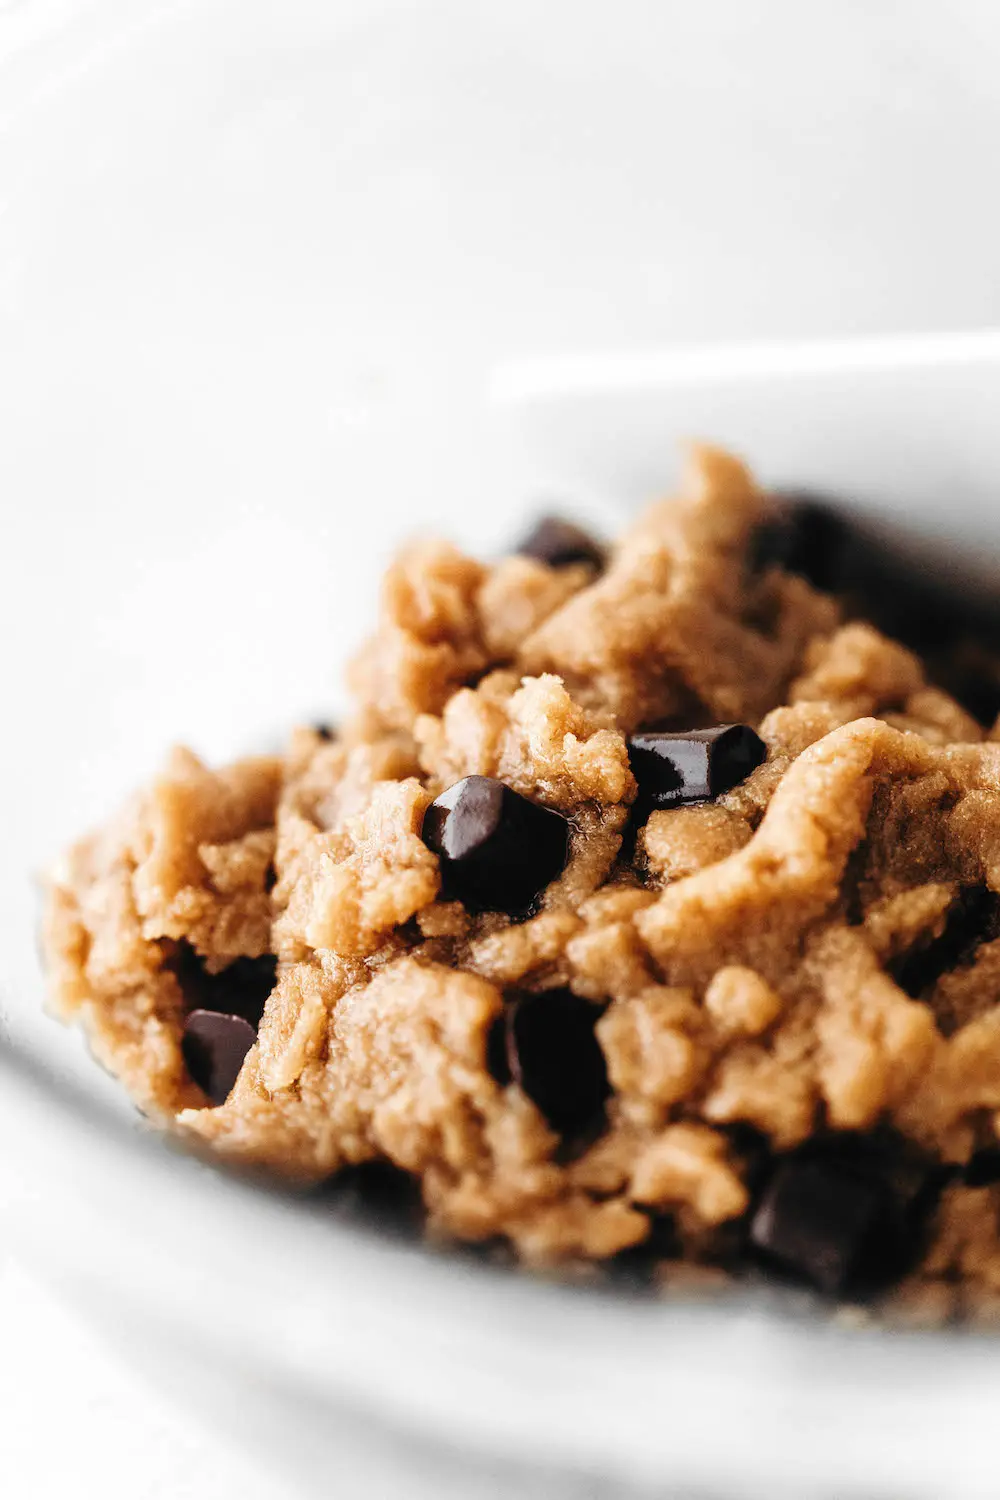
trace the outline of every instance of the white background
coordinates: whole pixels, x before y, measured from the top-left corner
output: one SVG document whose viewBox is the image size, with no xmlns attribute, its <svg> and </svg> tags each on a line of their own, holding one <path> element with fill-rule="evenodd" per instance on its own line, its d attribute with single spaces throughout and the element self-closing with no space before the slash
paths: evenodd
<svg viewBox="0 0 1000 1500">
<path fill-rule="evenodd" d="M 30 712 L 29 736 L 46 743 L 89 704 L 88 678 L 40 693 L 32 652 L 61 600 L 80 601 L 87 507 L 119 494 L 126 531 L 131 495 L 171 516 L 172 495 L 205 504 L 199 486 L 327 486 L 370 407 L 444 408 L 505 358 L 726 338 L 960 327 L 1000 322 L 995 154 L 1000 135 L 1000 10 L 992 0 L 868 0 L 701 3 L 309 4 L 302 0 L 166 5 L 0 0 L 0 504 L 8 549 L 0 571 L 5 694 Z M 3 1469 L 27 1500 L 67 1492 L 117 1499 L 282 1496 L 282 1489 L 149 1394 L 21 1267 L 0 1263 L 0 1428 Z M 97 778 L 7 811 L 30 844 L 33 859 L 104 804 L 109 788 Z M 367 591 L 375 566 L 335 554 L 335 527 L 309 565 L 332 597 L 309 621 L 339 654 L 354 572 Z M 25 564 L 17 509 L 43 505 L 74 543 Z M 434 444 L 428 443 L 392 515 L 399 526 L 433 510 Z M 130 743 L 136 764 L 152 757 L 183 715 L 180 693 Z M 5 909 L 28 921 L 22 864 L 4 866 Z M 109 601 L 119 640 L 127 633 L 127 600 Z M 147 660 L 168 647 L 152 632 Z M 260 517 L 263 556 L 272 515 Z"/>
</svg>

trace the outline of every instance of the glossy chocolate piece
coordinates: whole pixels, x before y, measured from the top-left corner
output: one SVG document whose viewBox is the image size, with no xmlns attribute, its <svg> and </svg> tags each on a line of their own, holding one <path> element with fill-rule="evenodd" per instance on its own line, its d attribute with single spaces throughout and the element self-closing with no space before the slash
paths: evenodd
<svg viewBox="0 0 1000 1500">
<path fill-rule="evenodd" d="M 218 973 L 209 973 L 200 957 L 188 942 L 180 942 L 176 955 L 170 965 L 180 984 L 188 1011 L 202 1010 L 241 1017 L 255 1028 L 259 1025 L 268 998 L 276 982 L 277 960 L 272 954 L 254 958 L 240 957 Z"/>
<path fill-rule="evenodd" d="M 610 1089 L 605 1058 L 594 1029 L 604 1009 L 564 988 L 534 993 L 512 993 L 488 1048 L 488 1059 L 499 1082 L 515 1081 L 533 1102 L 553 1129 L 567 1137 L 588 1129 L 600 1117 Z"/>
<path fill-rule="evenodd" d="M 189 1075 L 215 1105 L 223 1105 L 231 1091 L 247 1053 L 256 1041 L 256 1030 L 248 1021 L 238 1015 L 228 1015 L 206 1010 L 195 1010 L 186 1018 L 182 1040 L 182 1052 Z"/>
<path fill-rule="evenodd" d="M 751 1243 L 769 1258 L 830 1296 L 845 1291 L 856 1273 L 867 1242 L 885 1209 L 880 1184 L 857 1177 L 835 1164 L 807 1161 L 786 1162 L 777 1169 L 762 1197 L 753 1218 L 750 1231 Z"/>
<path fill-rule="evenodd" d="M 681 732 L 661 731 L 641 732 L 630 738 L 628 746 L 631 767 L 638 783 L 640 802 L 649 809 L 701 802 L 717 797 L 739 784 L 766 759 L 766 745 L 748 725 L 721 725 Z"/>
<path fill-rule="evenodd" d="M 877 1133 L 871 1136 L 845 1135 L 812 1142 L 775 1161 L 759 1196 L 749 1226 L 749 1244 L 770 1264 L 828 1295 L 871 1295 L 900 1278 L 919 1255 L 924 1225 L 940 1190 L 940 1181 L 912 1148 L 890 1136 Z"/>
<path fill-rule="evenodd" d="M 529 800 L 494 778 L 472 775 L 455 784 L 433 802 L 425 814 L 422 835 L 427 846 L 440 857 L 444 898 L 462 901 L 472 909 L 500 911 L 521 916 L 565 867 L 569 850 L 569 823 L 562 815 Z"/>
</svg>

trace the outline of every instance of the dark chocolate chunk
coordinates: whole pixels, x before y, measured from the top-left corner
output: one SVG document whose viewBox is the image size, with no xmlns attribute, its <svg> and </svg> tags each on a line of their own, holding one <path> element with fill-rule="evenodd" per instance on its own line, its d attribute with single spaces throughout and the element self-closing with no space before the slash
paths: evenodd
<svg viewBox="0 0 1000 1500">
<path fill-rule="evenodd" d="M 256 1041 L 256 1029 L 241 1016 L 220 1014 L 214 1011 L 198 1009 L 192 1012 L 185 1021 L 182 1043 L 182 1052 L 190 1077 L 208 1096 L 215 1106 L 225 1102 L 235 1082 L 247 1053 Z"/>
<path fill-rule="evenodd" d="M 460 900 L 473 909 L 502 911 L 515 916 L 527 911 L 546 886 L 565 868 L 569 846 L 569 823 L 562 815 L 533 802 L 493 778 L 472 775 L 455 784 L 432 803 L 425 816 L 421 835 L 429 848 L 440 856 L 444 898 Z"/>
<path fill-rule="evenodd" d="M 573 523 L 557 517 L 542 518 L 516 549 L 519 554 L 530 557 L 553 568 L 580 563 L 585 563 L 600 567 L 603 562 L 603 550 L 599 543 L 585 531 Z"/>
<path fill-rule="evenodd" d="M 944 973 L 971 963 L 980 944 L 1000 936 L 1000 896 L 982 885 L 964 887 L 949 910 L 941 936 L 903 954 L 889 965 L 889 972 L 897 984 L 911 997 L 916 998 L 932 990 Z"/>
<path fill-rule="evenodd" d="M 325 742 L 332 742 L 336 737 L 336 732 L 334 728 L 331 724 L 324 722 L 316 722 L 312 727 L 314 732 L 318 738 Z"/>
<path fill-rule="evenodd" d="M 737 724 L 678 732 L 639 732 L 628 741 L 630 764 L 639 786 L 639 800 L 650 809 L 704 801 L 719 796 L 739 784 L 766 759 L 767 747 L 751 727 Z"/>
<path fill-rule="evenodd" d="M 851 532 L 843 517 L 827 504 L 812 500 L 787 500 L 778 512 L 755 529 L 750 538 L 747 549 L 747 565 L 751 572 L 760 573 L 773 565 L 804 577 L 817 588 L 826 591 L 836 591 L 840 585 L 851 542 Z"/>
<path fill-rule="evenodd" d="M 929 678 L 946 691 L 982 726 L 992 728 L 1000 711 L 1000 635 L 995 635 L 991 641 L 988 630 L 984 629 L 981 641 L 973 641 L 966 637 L 948 652 L 936 651 L 926 663 Z"/>
<path fill-rule="evenodd" d="M 343 1168 L 315 1189 L 312 1196 L 330 1204 L 338 1218 L 376 1229 L 381 1233 L 402 1238 L 412 1238 L 420 1235 L 424 1217 L 420 1179 L 383 1158 Z"/>
<path fill-rule="evenodd" d="M 778 1160 L 760 1196 L 749 1226 L 749 1243 L 769 1263 L 827 1294 L 871 1295 L 900 1277 L 919 1252 L 922 1227 L 939 1187 L 924 1165 L 906 1152 L 877 1139 L 848 1136 L 809 1144 Z"/>
<path fill-rule="evenodd" d="M 1000 603 L 964 586 L 959 579 L 946 577 L 889 538 L 861 528 L 820 498 L 788 498 L 778 511 L 751 534 L 746 551 L 748 571 L 758 573 L 773 565 L 804 577 L 817 588 L 837 595 L 847 619 L 863 619 L 921 656 L 930 681 L 950 694 L 981 724 L 991 727 L 1000 711 Z"/>
<path fill-rule="evenodd" d="M 209 973 L 200 957 L 189 943 L 182 941 L 170 965 L 180 982 L 188 1011 L 203 1010 L 241 1017 L 256 1028 L 261 1020 L 266 1001 L 276 982 L 277 960 L 273 955 L 238 958 L 218 973 Z"/>
<path fill-rule="evenodd" d="M 605 1110 L 601 1108 L 592 1114 L 579 1126 L 570 1128 L 562 1137 L 552 1152 L 552 1162 L 559 1166 L 566 1167 L 585 1156 L 607 1131 L 607 1119 Z"/>
<path fill-rule="evenodd" d="M 848 1288 L 859 1261 L 884 1209 L 881 1187 L 834 1165 L 808 1161 L 785 1162 L 778 1168 L 763 1195 L 751 1222 L 751 1243 L 765 1255 L 831 1296 Z"/>
<path fill-rule="evenodd" d="M 507 1025 L 507 1012 L 498 1015 L 491 1025 L 486 1037 L 486 1066 L 489 1073 L 501 1087 L 505 1087 L 511 1083 L 512 1077 L 508 1056 Z"/>
<path fill-rule="evenodd" d="M 964 1169 L 963 1181 L 966 1186 L 977 1188 L 992 1185 L 1000 1181 L 1000 1147 L 986 1147 L 975 1154 Z"/>
<path fill-rule="evenodd" d="M 616 1253 L 605 1265 L 610 1280 L 619 1286 L 636 1291 L 654 1287 L 657 1265 L 664 1260 L 675 1260 L 681 1257 L 682 1251 L 674 1217 L 668 1214 L 650 1213 L 650 1229 L 646 1240 Z"/>
<path fill-rule="evenodd" d="M 1000 1181 L 1000 1148 L 990 1147 L 977 1152 L 965 1167 L 962 1180 L 966 1186 L 977 1188 L 993 1185 Z"/>
<path fill-rule="evenodd" d="M 756 1194 L 766 1180 L 773 1166 L 773 1154 L 768 1137 L 756 1128 L 744 1122 L 738 1122 L 721 1128 L 721 1132 L 728 1142 L 731 1155 L 738 1164 L 740 1175 L 752 1194 Z"/>
<path fill-rule="evenodd" d="M 610 1092 L 606 1062 L 594 1029 L 604 1009 L 564 988 L 536 993 L 516 993 L 509 998 L 503 1017 L 507 1070 L 544 1116 L 552 1128 L 566 1137 L 586 1130 L 600 1116 Z"/>
</svg>

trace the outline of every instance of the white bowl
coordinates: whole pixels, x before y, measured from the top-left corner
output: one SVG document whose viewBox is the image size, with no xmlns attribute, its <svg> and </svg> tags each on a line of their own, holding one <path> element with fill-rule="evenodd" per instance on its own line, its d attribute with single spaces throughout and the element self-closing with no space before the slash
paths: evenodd
<svg viewBox="0 0 1000 1500">
<path fill-rule="evenodd" d="M 259 1188 L 229 1181 L 108 1120 L 89 1081 L 74 1094 L 63 1056 L 61 1089 L 13 1068 L 0 1089 L 0 1110 L 19 1149 L 0 1160 L 0 1176 L 15 1235 L 36 1264 L 115 1333 L 149 1370 L 300 1471 L 299 1482 L 323 1487 L 349 1436 L 369 1462 L 413 1463 L 409 1438 L 449 1456 L 434 1485 L 538 1484 L 544 1494 L 594 1482 L 679 1495 L 700 1484 L 727 1495 L 936 1497 L 991 1493 L 987 1463 L 991 1411 L 1000 1394 L 1000 1347 L 971 1337 L 848 1332 L 824 1326 L 808 1315 L 746 1298 L 719 1306 L 664 1306 L 532 1282 L 377 1242 Z M 739 351 L 706 375 L 705 363 L 670 360 L 568 371 L 500 371 L 493 408 L 462 413 L 477 436 L 467 474 L 441 472 L 457 518 L 484 452 L 505 451 L 509 474 L 569 486 L 595 516 L 667 481 L 677 443 L 692 430 L 757 451 L 768 481 L 850 489 L 874 513 L 893 511 L 955 543 L 1000 548 L 1000 509 L 981 502 L 1000 489 L 1000 457 L 982 424 L 1000 394 L 996 340 L 984 337 L 915 354 L 913 345 L 868 349 Z M 125 711 L 142 716 L 160 691 L 155 679 L 113 684 Z M 7 1023 L 24 1035 L 41 990 L 36 976 L 13 994 Z M 171 563 L 148 584 L 150 599 L 164 608 L 183 557 L 170 551 Z M 315 512 L 290 500 L 281 520 L 305 547 Z M 180 693 L 218 714 L 202 669 L 188 671 Z M 99 757 L 107 727 L 93 711 L 73 741 Z M 233 556 L 253 567 L 256 537 L 232 538 Z M 395 1445 L 365 1441 L 382 1423 L 396 1434 Z M 53 1232 L 53 1204 L 73 1239 Z M 57 1055 L 55 1033 L 44 1036 L 46 1056 Z M 294 641 L 298 608 L 282 627 Z M 210 545 L 219 521 L 203 522 Z M 384 426 L 378 444 L 400 440 Z M 63 738 L 51 765 L 65 764 Z M 83 623 L 73 650 L 85 651 Z"/>
<path fill-rule="evenodd" d="M 747 1300 L 722 1309 L 656 1306 L 532 1282 L 377 1242 L 180 1158 L 133 1127 L 114 1087 L 42 1012 L 32 873 L 153 769 L 174 737 L 215 759 L 279 735 L 287 722 L 334 706 L 339 663 L 370 621 L 379 566 L 406 530 L 440 527 L 489 552 L 517 530 L 538 492 L 556 488 L 605 525 L 672 480 L 678 440 L 693 433 L 740 446 L 769 482 L 824 487 L 988 562 L 1000 541 L 996 336 L 676 352 L 666 340 L 851 328 L 960 327 L 995 317 L 991 203 L 966 137 L 992 141 L 993 97 L 939 79 L 906 137 L 882 113 L 886 70 L 865 61 L 882 22 L 823 23 L 838 132 L 786 133 L 782 87 L 801 109 L 808 87 L 775 37 L 794 38 L 799 8 L 783 5 L 752 46 L 735 7 L 696 7 L 681 47 L 671 8 L 632 0 L 609 30 L 587 6 L 389 7 L 280 0 L 176 6 L 94 0 L 89 6 L 14 7 L 0 32 L 0 628 L 3 696 L 0 1022 L 40 1062 L 31 1071 L 0 1057 L 0 1205 L 5 1239 L 174 1395 L 229 1424 L 309 1493 L 325 1493 L 346 1473 L 383 1495 L 700 1493 L 752 1498 L 990 1496 L 990 1431 L 1000 1389 L 1000 1351 L 976 1339 L 847 1333 Z M 948 245 L 919 234 L 930 198 L 938 227 L 962 219 L 961 279 L 941 273 Z M 578 359 L 579 348 L 615 343 L 625 356 Z M 526 351 L 548 348 L 558 363 L 526 362 Z"/>
</svg>

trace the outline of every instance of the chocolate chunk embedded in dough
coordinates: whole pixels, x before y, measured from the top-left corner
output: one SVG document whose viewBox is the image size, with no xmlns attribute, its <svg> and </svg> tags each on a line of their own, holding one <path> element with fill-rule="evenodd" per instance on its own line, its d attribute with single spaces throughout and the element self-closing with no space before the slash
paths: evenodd
<svg viewBox="0 0 1000 1500">
<path fill-rule="evenodd" d="M 594 1029 L 604 1009 L 564 989 L 518 994 L 509 997 L 504 1017 L 507 1068 L 511 1076 L 544 1116 L 553 1129 L 567 1136 L 583 1129 L 599 1115 L 610 1092 L 606 1062 Z"/>
<path fill-rule="evenodd" d="M 930 992 L 945 973 L 972 963 L 979 945 L 1000 936 L 1000 897 L 985 886 L 964 886 L 950 909 L 940 936 L 903 954 L 890 967 L 890 974 L 906 993 L 915 998 Z"/>
<path fill-rule="evenodd" d="M 602 566 L 604 556 L 602 547 L 590 534 L 573 523 L 557 517 L 544 517 L 516 549 L 519 554 L 530 557 L 551 567 L 557 567 L 580 563 L 586 563 L 598 567 Z"/>
<path fill-rule="evenodd" d="M 844 569 L 850 564 L 851 532 L 842 515 L 819 501 L 787 499 L 775 514 L 758 526 L 751 534 L 747 549 L 747 565 L 751 572 L 760 573 L 773 566 L 804 577 L 817 588 L 836 592 L 842 586 Z"/>
<path fill-rule="evenodd" d="M 182 1038 L 182 1052 L 190 1076 L 216 1106 L 224 1103 L 232 1089 L 247 1053 L 256 1041 L 256 1030 L 241 1016 L 221 1014 L 206 1010 L 196 1010 L 187 1017 Z"/>
<path fill-rule="evenodd" d="M 640 800 L 652 809 L 710 800 L 730 790 L 741 782 L 767 758 L 766 745 L 748 725 L 722 725 L 709 728 L 678 732 L 656 731 L 636 734 L 629 741 L 630 764 L 639 786 Z"/>
<path fill-rule="evenodd" d="M 963 1178 L 965 1185 L 976 1188 L 990 1185 L 1000 1182 L 1000 1147 L 987 1147 L 975 1153 L 964 1169 Z"/>
<path fill-rule="evenodd" d="M 936 567 L 934 558 L 921 558 L 895 540 L 860 526 L 819 498 L 781 497 L 778 510 L 750 534 L 746 550 L 747 570 L 754 575 L 775 566 L 805 578 L 813 587 L 836 594 L 846 619 L 862 619 L 923 657 L 928 679 L 956 699 L 981 725 L 991 727 L 1000 712 L 1000 670 L 996 661 L 1000 645 L 1000 602 L 981 588 L 970 589 L 960 577 Z"/>
<path fill-rule="evenodd" d="M 524 797 L 494 778 L 472 775 L 455 784 L 433 802 L 425 815 L 422 833 L 426 845 L 440 857 L 445 898 L 460 900 L 474 909 L 522 914 L 563 870 L 569 851 L 569 824 L 565 817 Z"/>
<path fill-rule="evenodd" d="M 190 944 L 182 941 L 170 966 L 176 974 L 189 1012 L 200 1010 L 241 1017 L 255 1028 L 259 1025 L 268 998 L 276 982 L 277 960 L 273 955 L 238 958 L 217 973 L 209 973 L 201 959 Z"/>
<path fill-rule="evenodd" d="M 871 1294 L 898 1278 L 919 1252 L 923 1223 L 940 1187 L 924 1162 L 902 1142 L 895 1146 L 879 1137 L 847 1136 L 808 1144 L 778 1162 L 760 1196 L 750 1225 L 749 1242 L 766 1260 L 828 1294 Z"/>
<path fill-rule="evenodd" d="M 751 1224 L 751 1243 L 768 1258 L 831 1296 L 846 1289 L 855 1274 L 866 1243 L 884 1209 L 881 1185 L 858 1177 L 835 1164 L 812 1161 L 789 1161 L 779 1166 L 764 1193 Z"/>
<path fill-rule="evenodd" d="M 338 1218 L 372 1227 L 392 1236 L 415 1239 L 423 1228 L 424 1212 L 419 1178 L 384 1159 L 377 1159 L 344 1168 L 320 1185 L 314 1195 L 330 1205 Z"/>
</svg>

